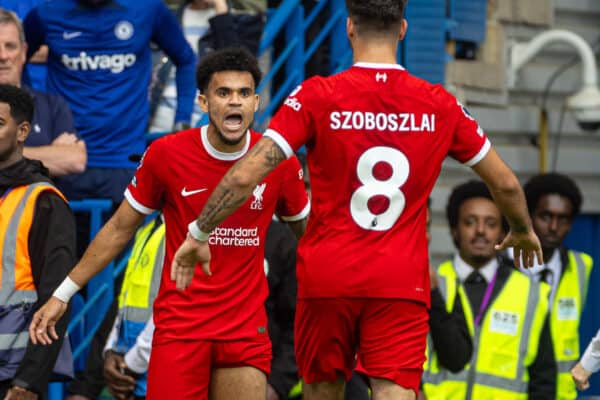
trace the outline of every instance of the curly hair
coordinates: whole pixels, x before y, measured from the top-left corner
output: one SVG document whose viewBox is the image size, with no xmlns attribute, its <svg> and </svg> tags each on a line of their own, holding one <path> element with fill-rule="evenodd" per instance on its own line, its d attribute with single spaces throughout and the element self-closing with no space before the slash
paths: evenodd
<svg viewBox="0 0 600 400">
<path fill-rule="evenodd" d="M 581 192 L 574 180 L 567 176 L 562 174 L 553 172 L 553 173 L 540 174 L 533 177 L 524 185 L 524 190 L 528 208 L 531 214 L 537 206 L 541 197 L 550 194 L 557 194 L 570 200 L 573 210 L 572 218 L 579 214 L 583 200 Z"/>
<path fill-rule="evenodd" d="M 470 180 L 453 188 L 446 207 L 446 216 L 450 227 L 455 228 L 458 226 L 460 206 L 466 201 L 472 198 L 485 198 L 490 200 L 493 202 L 494 200 L 488 188 L 484 182 L 476 180 Z M 505 233 L 509 229 L 508 224 L 504 217 L 502 217 L 502 227 Z"/>
<path fill-rule="evenodd" d="M 0 84 L 0 103 L 5 103 L 9 105 L 11 117 L 19 124 L 25 121 L 31 123 L 33 118 L 34 108 L 34 104 L 31 95 L 25 90 L 12 85 L 4 84 Z"/>
<path fill-rule="evenodd" d="M 248 50 L 241 48 L 229 48 L 225 49 L 219 50 L 210 53 L 204 57 L 198 65 L 196 72 L 197 86 L 201 93 L 205 93 L 208 87 L 210 81 L 214 73 L 224 71 L 236 71 L 249 72 L 253 77 L 255 88 L 257 87 L 262 77 L 262 73 L 258 65 L 257 59 Z"/>
<path fill-rule="evenodd" d="M 364 30 L 372 32 L 385 32 L 389 30 L 393 27 L 399 27 L 402 21 L 408 0 L 346 0 L 346 7 L 349 16 L 356 25 L 359 30 Z"/>
</svg>

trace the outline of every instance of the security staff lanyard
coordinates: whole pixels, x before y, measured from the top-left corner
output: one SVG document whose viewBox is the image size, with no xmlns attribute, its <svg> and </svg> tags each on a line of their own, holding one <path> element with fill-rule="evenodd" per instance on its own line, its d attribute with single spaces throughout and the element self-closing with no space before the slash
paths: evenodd
<svg viewBox="0 0 600 400">
<path fill-rule="evenodd" d="M 479 326 L 484 313 L 489 304 L 491 299 L 492 293 L 497 278 L 498 272 L 497 268 L 493 277 L 488 284 L 482 301 L 477 315 L 474 321 L 475 326 Z"/>
</svg>

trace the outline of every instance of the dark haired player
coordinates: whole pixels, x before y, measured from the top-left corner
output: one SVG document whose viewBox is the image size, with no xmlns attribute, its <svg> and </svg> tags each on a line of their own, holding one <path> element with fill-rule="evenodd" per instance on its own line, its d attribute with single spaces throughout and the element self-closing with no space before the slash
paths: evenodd
<svg viewBox="0 0 600 400">
<path fill-rule="evenodd" d="M 477 123 L 442 86 L 430 84 L 409 74 L 396 60 L 397 42 L 404 37 L 408 24 L 403 18 L 406 0 L 347 0 L 347 34 L 353 49 L 355 65 L 335 76 L 311 78 L 296 88 L 273 119 L 263 139 L 227 173 L 208 201 L 197 222 L 189 226 L 190 235 L 175 255 L 171 276 L 183 290 L 188 284 L 199 262 L 209 272 L 210 252 L 207 241 L 211 232 L 250 195 L 257 182 L 302 145 L 306 144 L 313 205 L 306 232 L 298 248 L 298 300 L 295 335 L 298 366 L 305 383 L 303 393 L 306 399 L 338 399 L 351 372 L 357 354 L 359 372 L 369 376 L 374 398 L 413 399 L 417 393 L 423 365 L 428 324 L 429 284 L 427 242 L 425 233 L 426 203 L 445 157 L 449 155 L 473 169 L 484 179 L 512 228 L 500 247 L 513 246 L 525 256 L 525 265 L 532 265 L 535 253 L 541 259 L 539 242 L 532 229 L 521 186 L 513 173 L 500 158 Z"/>
<path fill-rule="evenodd" d="M 200 211 L 209 195 L 226 171 L 259 140 L 260 135 L 248 129 L 258 106 L 258 96 L 254 91 L 261 76 L 256 59 L 245 50 L 231 49 L 210 53 L 200 64 L 197 69 L 201 108 L 210 115 L 210 123 L 198 129 L 191 129 L 159 139 L 150 146 L 125 194 L 126 198 L 115 215 L 101 230 L 69 277 L 34 319 L 30 332 L 35 342 L 50 343 L 46 327 L 48 322 L 50 335 L 54 340 L 54 321 L 61 313 L 71 295 L 122 250 L 145 216 L 159 209 L 164 213 L 166 226 L 166 253 L 163 277 L 154 308 L 155 329 L 148 375 L 147 399 L 237 399 L 264 400 L 266 393 L 266 376 L 270 370 L 271 350 L 264 304 L 268 291 L 264 270 L 264 245 L 266 233 L 274 212 L 301 232 L 310 207 L 303 181 L 300 164 L 294 156 L 254 186 L 251 198 L 208 238 L 214 257 L 214 275 L 206 276 L 199 270 L 187 291 L 179 291 L 169 278 L 171 261 L 177 244 L 184 240 L 187 226 Z"/>
</svg>

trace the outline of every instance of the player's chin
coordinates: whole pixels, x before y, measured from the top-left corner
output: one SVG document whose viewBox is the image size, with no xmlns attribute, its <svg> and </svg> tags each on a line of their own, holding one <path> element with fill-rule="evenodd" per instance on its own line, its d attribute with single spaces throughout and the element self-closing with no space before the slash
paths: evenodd
<svg viewBox="0 0 600 400">
<path fill-rule="evenodd" d="M 233 131 L 227 130 L 222 130 L 220 131 L 221 135 L 221 138 L 223 142 L 229 145 L 235 145 L 241 142 L 245 136 L 245 135 L 247 128 L 241 128 L 238 130 Z"/>
</svg>

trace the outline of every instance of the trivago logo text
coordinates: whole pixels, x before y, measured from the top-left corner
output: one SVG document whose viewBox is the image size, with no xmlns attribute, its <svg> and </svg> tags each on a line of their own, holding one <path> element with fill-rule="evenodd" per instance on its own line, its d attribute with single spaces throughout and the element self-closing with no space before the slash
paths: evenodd
<svg viewBox="0 0 600 400">
<path fill-rule="evenodd" d="M 89 55 L 85 52 L 82 51 L 78 56 L 70 56 L 63 53 L 61 60 L 64 66 L 70 70 L 76 71 L 83 70 L 81 71 L 109 70 L 113 73 L 120 73 L 126 68 L 134 65 L 136 61 L 136 55 L 132 53 L 122 54 L 115 54 Z"/>
</svg>

